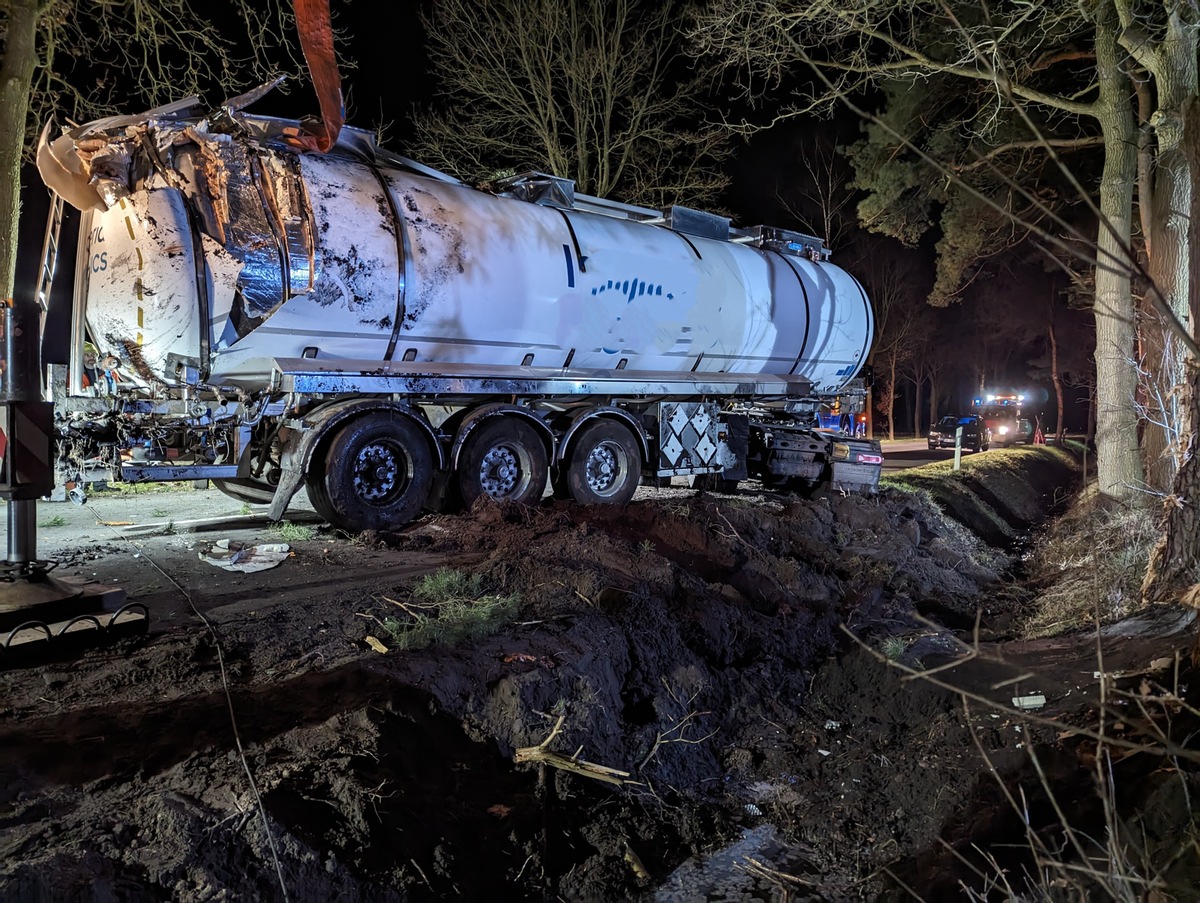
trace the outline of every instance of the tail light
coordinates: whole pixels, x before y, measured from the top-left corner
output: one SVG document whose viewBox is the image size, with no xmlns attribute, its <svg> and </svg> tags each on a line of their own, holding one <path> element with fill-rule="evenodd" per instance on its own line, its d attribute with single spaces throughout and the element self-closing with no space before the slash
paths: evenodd
<svg viewBox="0 0 1200 903">
<path fill-rule="evenodd" d="M 866 464 L 882 464 L 884 459 L 882 455 L 876 454 L 865 454 L 861 453 L 856 456 L 856 462 Z"/>
</svg>

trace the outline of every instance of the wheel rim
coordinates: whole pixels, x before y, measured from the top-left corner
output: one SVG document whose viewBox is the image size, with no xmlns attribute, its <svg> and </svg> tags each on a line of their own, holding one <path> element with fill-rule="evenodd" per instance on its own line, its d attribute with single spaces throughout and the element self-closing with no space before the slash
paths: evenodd
<svg viewBox="0 0 1200 903">
<path fill-rule="evenodd" d="M 407 486 L 409 474 L 408 458 L 404 449 L 396 443 L 378 440 L 364 446 L 355 457 L 352 469 L 354 491 L 357 498 L 373 504 L 386 504 L 400 497 Z"/>
<path fill-rule="evenodd" d="M 527 454 L 521 449 L 503 445 L 498 445 L 489 449 L 481 460 L 478 474 L 479 484 L 483 494 L 495 499 L 507 498 L 521 493 L 529 483 L 531 465 Z"/>
<path fill-rule="evenodd" d="M 628 464 L 624 450 L 618 443 L 607 440 L 595 446 L 587 456 L 585 468 L 585 479 L 592 492 L 601 497 L 612 495 L 622 487 Z"/>
</svg>

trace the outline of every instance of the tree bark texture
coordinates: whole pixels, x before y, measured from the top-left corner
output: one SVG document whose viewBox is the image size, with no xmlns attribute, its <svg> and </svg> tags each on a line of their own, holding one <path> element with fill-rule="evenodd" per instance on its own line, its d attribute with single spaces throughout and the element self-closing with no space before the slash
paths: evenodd
<svg viewBox="0 0 1200 903">
<path fill-rule="evenodd" d="M 1157 145 L 1150 223 L 1152 252 L 1149 262 L 1150 277 L 1174 317 L 1190 331 L 1188 288 L 1189 277 L 1188 223 L 1192 184 L 1188 162 L 1182 148 L 1184 105 L 1197 94 L 1197 40 L 1195 32 L 1174 9 L 1168 16 L 1167 26 L 1157 47 L 1147 56 L 1156 89 L 1157 106 L 1150 119 Z M 1179 457 L 1178 434 L 1179 407 L 1175 390 L 1185 380 L 1182 354 L 1165 318 L 1156 313 L 1145 326 L 1144 367 L 1149 374 L 1148 420 L 1142 436 L 1148 488 L 1166 493 L 1171 487 Z"/>
<path fill-rule="evenodd" d="M 1200 608 L 1200 595 L 1197 591 L 1200 580 L 1200 457 L 1196 453 L 1196 443 L 1200 433 L 1200 362 L 1189 356 L 1184 363 L 1185 378 L 1180 395 L 1180 408 L 1183 413 L 1180 429 L 1180 446 L 1184 451 L 1181 464 L 1175 476 L 1173 491 L 1166 499 L 1163 535 L 1151 554 L 1142 588 L 1144 602 L 1157 602 L 1178 599 Z M 1183 108 L 1185 122 L 1181 150 L 1188 163 L 1191 179 L 1200 179 L 1200 98 L 1194 97 Z M 1200 228 L 1191 229 L 1188 251 L 1192 272 L 1200 272 Z M 1188 290 L 1191 325 L 1200 322 L 1200 287 L 1193 284 Z M 1189 207 L 1191 220 L 1200 224 L 1200 192 L 1192 192 Z"/>
<path fill-rule="evenodd" d="M 1106 6 L 1099 11 L 1096 32 L 1096 66 L 1099 83 L 1098 116 L 1105 142 L 1105 159 L 1099 193 L 1101 223 L 1098 232 L 1094 311 L 1096 330 L 1097 405 L 1096 432 L 1098 488 L 1102 495 L 1120 500 L 1131 500 L 1144 484 L 1144 473 L 1138 445 L 1136 409 L 1137 373 L 1134 363 L 1134 315 L 1127 250 L 1131 233 L 1132 195 L 1137 173 L 1136 123 L 1129 100 L 1132 88 L 1121 64 L 1122 55 L 1117 46 L 1115 14 Z"/>
<path fill-rule="evenodd" d="M 7 0 L 5 21 L 5 49 L 0 68 L 0 302 L 7 303 L 13 298 L 17 255 L 17 242 L 20 211 L 20 169 L 32 81 L 37 59 L 37 31 L 43 0 Z"/>
</svg>

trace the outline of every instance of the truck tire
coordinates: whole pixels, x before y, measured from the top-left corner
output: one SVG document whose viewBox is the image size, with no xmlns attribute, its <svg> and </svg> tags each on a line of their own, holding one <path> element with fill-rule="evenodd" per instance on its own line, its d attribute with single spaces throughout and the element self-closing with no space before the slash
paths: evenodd
<svg viewBox="0 0 1200 903">
<path fill-rule="evenodd" d="M 212 484 L 220 491 L 231 498 L 244 503 L 263 505 L 270 504 L 274 495 L 274 486 L 251 479 L 243 478 L 230 478 L 228 479 L 212 479 Z"/>
<path fill-rule="evenodd" d="M 583 429 L 572 445 L 571 455 L 566 470 L 566 486 L 572 498 L 580 504 L 625 504 L 632 498 L 639 484 L 641 469 L 640 449 L 635 438 L 627 428 L 611 420 L 598 420 Z"/>
<path fill-rule="evenodd" d="M 406 417 L 384 412 L 375 412 L 352 420 L 335 435 L 322 460 L 313 462 L 307 479 L 308 497 L 316 512 L 335 526 L 351 532 L 397 529 L 412 521 L 421 511 L 431 488 L 433 477 L 432 455 L 425 435 Z"/>
<path fill-rule="evenodd" d="M 463 446 L 458 465 L 458 484 L 464 505 L 469 509 L 479 497 L 486 496 L 498 501 L 507 501 L 527 505 L 537 505 L 545 491 L 548 473 L 548 465 L 546 449 L 533 427 L 519 419 L 500 417 L 484 422 L 470 434 Z"/>
</svg>

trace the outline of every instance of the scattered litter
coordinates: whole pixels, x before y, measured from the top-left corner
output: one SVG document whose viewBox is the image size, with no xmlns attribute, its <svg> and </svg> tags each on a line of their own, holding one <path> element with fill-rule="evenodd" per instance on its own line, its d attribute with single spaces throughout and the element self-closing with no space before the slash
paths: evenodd
<svg viewBox="0 0 1200 903">
<path fill-rule="evenodd" d="M 514 663 L 537 663 L 537 656 L 526 653 L 509 653 L 502 656 L 502 661 L 509 664 Z"/>
<path fill-rule="evenodd" d="M 831 751 L 826 750 L 822 749 L 817 749 L 818 754 L 826 757 L 832 755 Z"/>
<path fill-rule="evenodd" d="M 1174 657 L 1166 656 L 1153 659 L 1145 668 L 1134 670 L 1122 670 L 1105 672 L 1093 671 L 1093 679 L 1105 679 L 1111 681 L 1129 678 L 1147 673 L 1151 673 L 1161 671 L 1171 667 L 1175 662 Z"/>
<path fill-rule="evenodd" d="M 825 722 L 825 729 L 833 731 L 839 730 L 841 726 L 839 721 L 830 719 Z"/>
<path fill-rule="evenodd" d="M 746 813 L 752 816 L 762 816 L 762 811 L 755 803 L 747 803 L 744 807 Z"/>
<path fill-rule="evenodd" d="M 1042 694 L 1034 694 L 1030 695 L 1012 697 L 1012 705 L 1016 708 L 1024 710 L 1029 710 L 1038 709 L 1046 705 L 1046 697 Z"/>
<path fill-rule="evenodd" d="M 274 568 L 290 555 L 290 546 L 286 543 L 268 543 L 257 545 L 244 545 L 224 539 L 216 542 L 207 554 L 200 552 L 198 558 L 226 570 L 249 573 Z"/>
<path fill-rule="evenodd" d="M 381 654 L 385 654 L 389 651 L 388 647 L 373 635 L 367 635 L 365 638 L 366 643 L 375 651 Z"/>
</svg>

